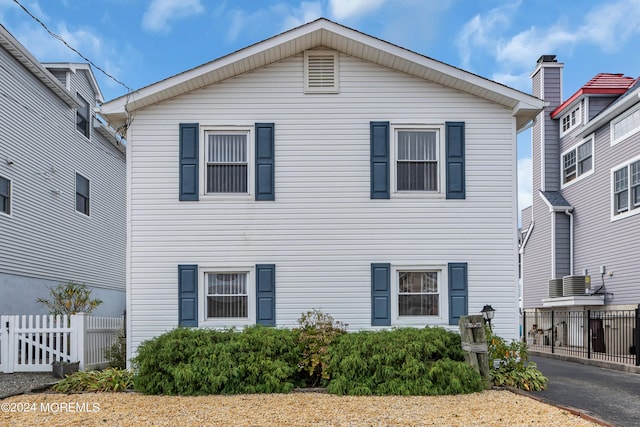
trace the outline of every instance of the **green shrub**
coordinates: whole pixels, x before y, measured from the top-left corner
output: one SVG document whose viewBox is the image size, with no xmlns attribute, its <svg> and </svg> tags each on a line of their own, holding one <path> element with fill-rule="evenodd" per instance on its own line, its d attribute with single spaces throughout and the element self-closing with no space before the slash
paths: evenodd
<svg viewBox="0 0 640 427">
<path fill-rule="evenodd" d="M 298 321 L 299 326 L 297 330 L 298 334 L 298 340 L 302 353 L 302 357 L 298 365 L 298 369 L 306 374 L 305 383 L 310 386 L 326 385 L 330 378 L 329 347 L 335 340 L 339 336 L 346 333 L 346 326 L 339 321 L 335 321 L 333 317 L 318 310 L 314 310 L 303 314 Z"/>
<path fill-rule="evenodd" d="M 329 350 L 332 370 L 332 379 L 328 386 L 329 393 L 344 395 L 433 395 L 469 393 L 484 390 L 483 379 L 465 363 L 459 335 L 441 328 L 401 328 L 388 331 L 364 331 L 340 336 Z"/>
<path fill-rule="evenodd" d="M 294 388 L 297 372 L 297 364 L 301 356 L 295 334 L 292 330 L 270 328 L 259 326 L 246 327 L 242 332 L 179 328 L 143 343 L 138 350 L 138 355 L 132 360 L 137 373 L 135 380 L 135 389 L 146 394 L 192 395 L 254 393 L 286 393 Z"/>
<path fill-rule="evenodd" d="M 75 372 L 56 384 L 51 388 L 54 392 L 71 393 L 88 391 L 93 392 L 119 392 L 128 390 L 133 388 L 133 372 L 129 370 L 125 370 L 116 368 L 110 368 L 100 371 Z"/>
<path fill-rule="evenodd" d="M 109 363 L 109 367 L 122 369 L 126 369 L 126 339 L 123 328 L 119 332 L 117 336 L 116 342 L 105 350 L 105 356 Z"/>
<path fill-rule="evenodd" d="M 536 364 L 528 361 L 528 353 L 526 343 L 516 340 L 514 340 L 508 343 L 502 338 L 493 334 L 487 329 L 490 371 L 491 380 L 495 386 L 510 386 L 529 391 L 537 391 L 546 389 L 547 380 L 537 368 Z"/>
</svg>

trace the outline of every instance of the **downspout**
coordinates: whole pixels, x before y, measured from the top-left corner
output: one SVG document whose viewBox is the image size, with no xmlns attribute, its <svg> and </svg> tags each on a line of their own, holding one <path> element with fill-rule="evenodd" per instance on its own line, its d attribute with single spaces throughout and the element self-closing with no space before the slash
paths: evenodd
<svg viewBox="0 0 640 427">
<path fill-rule="evenodd" d="M 556 221 L 556 217 L 555 219 L 556 211 L 551 210 L 551 264 L 552 262 L 551 269 L 551 278 L 556 278 Z"/>
<path fill-rule="evenodd" d="M 574 273 L 574 217 L 572 212 L 570 209 L 566 209 L 565 212 L 569 217 L 570 221 L 569 228 L 569 233 L 570 233 L 569 237 L 570 251 L 569 255 L 570 259 L 570 274 L 573 275 Z"/>
</svg>

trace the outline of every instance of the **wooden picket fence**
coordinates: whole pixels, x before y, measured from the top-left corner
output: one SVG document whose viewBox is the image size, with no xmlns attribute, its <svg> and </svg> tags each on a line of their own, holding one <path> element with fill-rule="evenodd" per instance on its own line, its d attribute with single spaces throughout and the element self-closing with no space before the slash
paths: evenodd
<svg viewBox="0 0 640 427">
<path fill-rule="evenodd" d="M 0 315 L 0 372 L 8 373 L 19 372 L 44 372 L 52 370 L 51 364 L 55 361 L 70 362 L 79 362 L 80 370 L 88 370 L 106 367 L 108 363 L 106 352 L 117 340 L 124 323 L 124 317 L 97 317 L 79 313 L 71 316 L 33 315 Z"/>
</svg>

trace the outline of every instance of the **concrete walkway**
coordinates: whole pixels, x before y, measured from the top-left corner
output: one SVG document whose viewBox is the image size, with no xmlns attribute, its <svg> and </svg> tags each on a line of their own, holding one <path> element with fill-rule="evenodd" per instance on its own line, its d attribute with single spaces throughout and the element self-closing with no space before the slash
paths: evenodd
<svg viewBox="0 0 640 427">
<path fill-rule="evenodd" d="M 579 409 L 614 426 L 627 427 L 640 427 L 640 374 L 622 372 L 614 370 L 585 365 L 584 364 L 537 356 L 531 356 L 530 360 L 536 363 L 539 369 L 549 380 L 548 389 L 543 391 L 530 393 L 532 396 L 557 405 Z"/>
</svg>

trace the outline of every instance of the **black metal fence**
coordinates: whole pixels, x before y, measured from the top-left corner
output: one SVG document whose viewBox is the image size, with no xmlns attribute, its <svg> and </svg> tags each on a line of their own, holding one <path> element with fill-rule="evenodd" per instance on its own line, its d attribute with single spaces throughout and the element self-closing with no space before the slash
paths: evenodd
<svg viewBox="0 0 640 427">
<path fill-rule="evenodd" d="M 568 355 L 631 365 L 640 366 L 640 306 L 634 310 L 584 310 L 578 311 L 564 310 L 538 311 L 524 310 L 522 318 L 522 340 L 526 341 L 530 350 Z"/>
</svg>

